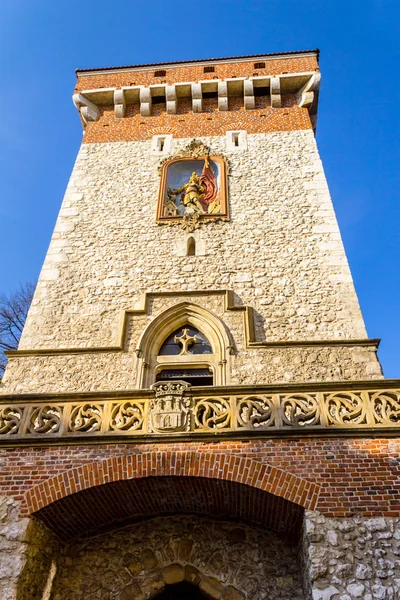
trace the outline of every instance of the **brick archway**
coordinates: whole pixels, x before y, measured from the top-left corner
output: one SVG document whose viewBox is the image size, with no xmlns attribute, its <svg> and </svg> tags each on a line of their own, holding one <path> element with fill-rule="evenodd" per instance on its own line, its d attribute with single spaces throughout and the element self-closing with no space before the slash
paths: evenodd
<svg viewBox="0 0 400 600">
<path fill-rule="evenodd" d="M 21 509 L 21 517 L 33 514 L 61 536 L 67 538 L 105 528 L 111 523 L 120 523 L 129 518 L 143 518 L 152 514 L 185 512 L 223 514 L 228 513 L 233 517 L 259 523 L 282 532 L 296 529 L 303 509 L 315 509 L 320 488 L 315 484 L 256 460 L 222 452 L 206 453 L 158 451 L 115 457 L 81 466 L 52 477 L 27 491 Z"/>
</svg>

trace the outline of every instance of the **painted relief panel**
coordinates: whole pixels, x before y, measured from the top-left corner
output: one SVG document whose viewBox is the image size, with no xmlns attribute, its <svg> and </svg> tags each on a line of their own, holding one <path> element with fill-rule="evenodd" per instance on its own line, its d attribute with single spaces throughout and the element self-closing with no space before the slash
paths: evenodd
<svg viewBox="0 0 400 600">
<path fill-rule="evenodd" d="M 207 155 L 194 158 L 187 157 L 168 160 L 162 167 L 160 191 L 157 215 L 158 220 L 175 220 L 191 215 L 196 215 L 200 218 L 227 217 L 227 209 L 226 165 L 223 158 Z"/>
</svg>

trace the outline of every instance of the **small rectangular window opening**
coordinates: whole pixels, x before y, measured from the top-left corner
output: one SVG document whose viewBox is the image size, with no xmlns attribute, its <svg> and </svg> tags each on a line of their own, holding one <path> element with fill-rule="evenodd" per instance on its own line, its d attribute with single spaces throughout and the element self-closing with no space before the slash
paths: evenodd
<svg viewBox="0 0 400 600">
<path fill-rule="evenodd" d="M 235 147 L 238 147 L 239 145 L 239 134 L 238 132 L 234 132 L 232 135 L 233 143 Z"/>
<path fill-rule="evenodd" d="M 160 137 L 159 139 L 158 137 L 158 149 L 161 153 L 164 149 L 165 145 L 165 139 L 164 137 Z"/>
<path fill-rule="evenodd" d="M 203 98 L 207 99 L 208 98 L 218 98 L 218 92 L 216 91 L 213 91 L 209 92 L 203 92 Z"/>
<path fill-rule="evenodd" d="M 154 72 L 154 77 L 165 77 L 166 75 L 166 71 L 164 70 L 158 70 Z"/>
<path fill-rule="evenodd" d="M 210 73 L 215 72 L 215 67 L 213 66 L 205 66 L 203 70 L 204 73 Z"/>
<path fill-rule="evenodd" d="M 166 99 L 165 95 L 161 95 L 163 96 L 153 96 L 152 99 L 152 103 L 155 104 L 159 104 L 166 103 Z"/>
<path fill-rule="evenodd" d="M 270 87 L 268 86 L 261 86 L 259 87 L 254 87 L 254 96 L 258 97 L 263 96 L 269 96 L 270 94 Z"/>
<path fill-rule="evenodd" d="M 265 67 L 265 62 L 256 62 L 258 63 L 254 63 L 254 69 L 264 69 Z"/>
</svg>

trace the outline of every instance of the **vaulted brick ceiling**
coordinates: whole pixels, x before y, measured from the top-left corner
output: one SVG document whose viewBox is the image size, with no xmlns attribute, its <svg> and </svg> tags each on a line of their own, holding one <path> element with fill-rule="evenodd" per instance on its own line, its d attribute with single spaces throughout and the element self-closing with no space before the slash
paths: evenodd
<svg viewBox="0 0 400 600">
<path fill-rule="evenodd" d="M 49 505 L 35 513 L 36 517 L 64 540 L 96 534 L 156 515 L 183 514 L 208 515 L 217 518 L 232 519 L 263 526 L 285 535 L 294 541 L 298 539 L 303 509 L 297 505 L 261 490 L 234 482 L 198 477 L 177 477 L 169 476 L 133 479 L 104 484 L 68 496 Z"/>
</svg>

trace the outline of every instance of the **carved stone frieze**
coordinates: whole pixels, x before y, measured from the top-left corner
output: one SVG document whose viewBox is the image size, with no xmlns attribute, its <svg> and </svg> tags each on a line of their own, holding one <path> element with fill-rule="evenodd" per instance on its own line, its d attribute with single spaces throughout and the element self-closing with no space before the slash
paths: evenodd
<svg viewBox="0 0 400 600">
<path fill-rule="evenodd" d="M 145 396 L 135 395 L 119 399 L 104 399 L 76 402 L 49 400 L 38 402 L 0 404 L 0 442 L 20 444 L 35 439 L 59 441 L 77 437 L 122 437 L 126 435 L 137 437 L 188 432 L 192 435 L 221 433 L 228 434 L 249 434 L 275 432 L 280 431 L 282 435 L 301 431 L 303 435 L 318 430 L 336 432 L 360 429 L 373 431 L 398 429 L 400 423 L 400 389 L 382 384 L 382 388 L 356 390 L 351 385 L 340 389 L 322 388 L 318 391 L 302 389 L 297 391 L 268 392 L 262 393 L 256 389 L 249 394 L 233 393 L 222 394 L 210 387 L 205 396 L 183 380 L 167 380 L 154 383 Z"/>
</svg>

